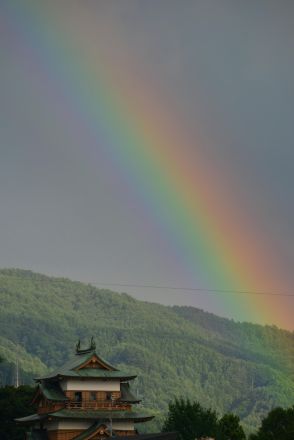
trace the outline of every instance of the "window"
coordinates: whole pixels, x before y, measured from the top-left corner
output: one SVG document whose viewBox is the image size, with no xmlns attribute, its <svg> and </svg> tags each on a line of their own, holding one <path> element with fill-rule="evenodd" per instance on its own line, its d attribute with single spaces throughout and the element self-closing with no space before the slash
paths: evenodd
<svg viewBox="0 0 294 440">
<path fill-rule="evenodd" d="M 110 401 L 111 399 L 112 401 L 112 393 L 111 392 L 107 392 L 106 395 L 106 400 Z"/>
<path fill-rule="evenodd" d="M 90 392 L 90 401 L 96 401 L 97 395 L 96 397 L 96 392 Z"/>
<path fill-rule="evenodd" d="M 74 397 L 75 402 L 81 402 L 82 400 L 82 392 L 75 392 Z"/>
</svg>

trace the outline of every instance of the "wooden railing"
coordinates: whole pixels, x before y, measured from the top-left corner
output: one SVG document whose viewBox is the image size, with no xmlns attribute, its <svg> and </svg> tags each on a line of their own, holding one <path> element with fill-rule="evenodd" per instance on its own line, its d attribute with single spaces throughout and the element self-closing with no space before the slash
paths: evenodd
<svg viewBox="0 0 294 440">
<path fill-rule="evenodd" d="M 80 401 L 70 401 L 66 402 L 66 408 L 75 409 L 85 409 L 106 410 L 117 410 L 126 411 L 131 410 L 131 406 L 132 405 L 118 402 L 107 401 L 91 400 L 92 401 L 87 400 L 84 400 Z"/>
<path fill-rule="evenodd" d="M 50 404 L 38 407 L 37 409 L 37 413 L 40 414 L 44 414 L 57 411 L 65 407 L 63 403 L 57 403 L 55 404 Z"/>
</svg>

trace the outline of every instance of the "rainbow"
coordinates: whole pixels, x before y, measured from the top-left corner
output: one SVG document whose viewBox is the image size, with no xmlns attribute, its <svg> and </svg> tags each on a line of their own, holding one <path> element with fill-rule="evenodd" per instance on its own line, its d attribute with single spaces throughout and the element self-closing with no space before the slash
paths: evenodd
<svg viewBox="0 0 294 440">
<path fill-rule="evenodd" d="M 21 2 L 7 0 L 2 3 L 2 25 L 6 31 L 14 35 L 11 50 L 18 51 L 28 69 L 28 74 L 34 75 L 42 83 L 47 102 L 58 102 L 65 124 L 74 122 L 75 136 L 79 136 L 86 154 L 92 155 L 95 163 L 99 154 L 108 159 L 133 189 L 145 215 L 151 215 L 173 247 L 180 264 L 195 277 L 195 285 L 207 288 L 236 292 L 236 294 L 220 294 L 214 297 L 224 311 L 228 310 L 242 319 L 278 325 L 285 328 L 292 326 L 291 311 L 281 296 L 264 296 L 263 291 L 280 292 L 289 290 L 281 275 L 277 273 L 275 261 L 267 247 L 266 238 L 256 234 L 250 220 L 236 210 L 227 178 L 205 160 L 197 146 L 205 142 L 199 137 L 192 145 L 183 128 L 177 124 L 176 109 L 170 110 L 164 104 L 164 98 L 156 84 L 150 84 L 121 42 L 117 46 L 117 58 L 111 57 L 98 45 L 99 36 L 94 19 L 81 2 L 70 5 L 77 10 L 66 23 L 57 15 L 58 2 L 27 1 Z M 118 61 L 121 53 L 125 58 L 124 63 Z M 258 294 L 254 295 L 242 293 L 254 291 Z"/>
</svg>

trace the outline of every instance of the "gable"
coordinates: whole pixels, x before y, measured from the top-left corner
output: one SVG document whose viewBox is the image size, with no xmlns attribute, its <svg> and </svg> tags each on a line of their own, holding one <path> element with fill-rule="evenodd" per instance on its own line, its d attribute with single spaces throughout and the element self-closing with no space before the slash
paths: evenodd
<svg viewBox="0 0 294 440">
<path fill-rule="evenodd" d="M 99 440 L 106 437 L 109 437 L 110 435 L 108 431 L 106 426 L 103 424 L 99 426 L 96 431 L 88 436 L 85 440 Z"/>
<path fill-rule="evenodd" d="M 109 371 L 113 371 L 115 369 L 105 362 L 95 354 L 92 355 L 92 356 L 83 363 L 76 368 L 76 370 L 89 369 L 100 369 Z"/>
<path fill-rule="evenodd" d="M 78 436 L 73 439 L 75 440 L 101 440 L 105 438 L 110 437 L 110 434 L 107 427 L 105 423 L 102 423 L 96 422 L 85 431 L 78 435 Z"/>
</svg>

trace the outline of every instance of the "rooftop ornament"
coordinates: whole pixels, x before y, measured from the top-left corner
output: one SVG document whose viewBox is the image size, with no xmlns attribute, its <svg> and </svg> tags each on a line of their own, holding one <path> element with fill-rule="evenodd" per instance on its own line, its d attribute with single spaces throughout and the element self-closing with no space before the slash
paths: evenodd
<svg viewBox="0 0 294 440">
<path fill-rule="evenodd" d="M 81 349 L 81 343 L 79 338 L 77 345 L 76 343 L 76 353 L 77 355 L 81 355 L 89 353 L 96 350 L 96 344 L 94 340 L 93 335 L 91 338 L 90 345 L 89 347 L 85 349 Z"/>
</svg>

